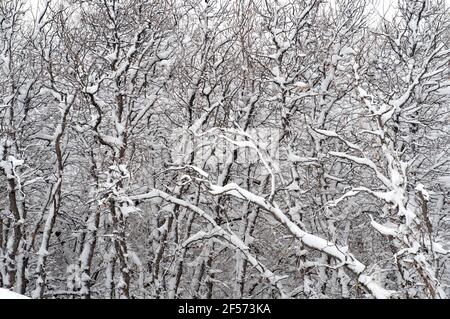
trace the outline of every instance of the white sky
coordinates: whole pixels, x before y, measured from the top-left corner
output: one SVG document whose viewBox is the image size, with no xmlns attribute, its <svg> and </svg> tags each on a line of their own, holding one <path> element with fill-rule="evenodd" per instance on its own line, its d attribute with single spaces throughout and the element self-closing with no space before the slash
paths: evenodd
<svg viewBox="0 0 450 319">
<path fill-rule="evenodd" d="M 393 13 L 396 6 L 397 0 L 372 0 L 372 4 L 378 14 L 383 15 L 388 19 L 392 16 Z M 30 10 L 34 13 L 36 12 L 38 7 L 42 2 L 47 0 L 27 0 L 29 4 L 30 3 L 32 10 Z M 450 8 L 450 0 L 445 0 L 445 1 Z M 333 2 L 337 0 L 328 0 L 333 3 Z M 58 0 L 51 0 L 54 2 L 60 1 Z M 241 1 L 239 0 L 231 0 L 234 1 Z"/>
<path fill-rule="evenodd" d="M 388 17 L 390 15 L 388 14 L 393 12 L 393 1 L 389 0 L 374 0 L 374 6 L 376 11 L 381 15 L 385 15 L 385 13 Z"/>
<path fill-rule="evenodd" d="M 392 15 L 394 11 L 398 1 L 396 0 L 372 0 L 374 6 L 376 11 L 380 14 L 382 15 L 386 15 L 386 18 L 389 19 Z M 450 0 L 445 0 L 446 4 L 450 7 Z M 333 1 L 335 0 L 330 0 Z"/>
</svg>

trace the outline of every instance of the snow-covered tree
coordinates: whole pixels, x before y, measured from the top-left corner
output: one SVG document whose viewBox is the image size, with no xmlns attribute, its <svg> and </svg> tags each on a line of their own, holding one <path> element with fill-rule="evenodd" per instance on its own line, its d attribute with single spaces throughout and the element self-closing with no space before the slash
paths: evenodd
<svg viewBox="0 0 450 319">
<path fill-rule="evenodd" d="M 379 16 L 369 0 L 230 0 L 149 1 L 133 0 L 75 0 L 45 1 L 4 0 L 0 4 L 0 287 L 37 298 L 446 298 L 449 293 L 449 191 L 450 19 L 448 4 L 441 0 L 396 1 L 388 18 Z"/>
</svg>

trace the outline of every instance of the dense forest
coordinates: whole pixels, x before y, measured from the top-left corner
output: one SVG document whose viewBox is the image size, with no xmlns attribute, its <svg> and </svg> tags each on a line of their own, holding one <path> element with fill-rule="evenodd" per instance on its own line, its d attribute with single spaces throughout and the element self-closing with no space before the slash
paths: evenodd
<svg viewBox="0 0 450 319">
<path fill-rule="evenodd" d="M 450 293 L 450 17 L 449 3 L 443 0 L 392 0 L 388 16 L 381 14 L 371 0 L 38 0 L 0 0 L 0 287 L 34 298 L 203 298 L 446 298 Z"/>
</svg>

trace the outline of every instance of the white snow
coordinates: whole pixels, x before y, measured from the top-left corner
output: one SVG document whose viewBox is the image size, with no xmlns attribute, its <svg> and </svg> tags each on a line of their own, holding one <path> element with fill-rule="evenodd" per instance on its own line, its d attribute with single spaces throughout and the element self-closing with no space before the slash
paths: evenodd
<svg viewBox="0 0 450 319">
<path fill-rule="evenodd" d="M 3 288 L 0 288 L 0 299 L 32 299 L 28 297 L 14 292 Z"/>
<path fill-rule="evenodd" d="M 444 186 L 444 187 L 449 188 L 450 188 L 450 176 L 443 176 L 438 178 L 438 182 Z"/>
<path fill-rule="evenodd" d="M 398 230 L 390 225 L 382 225 L 375 221 L 371 215 L 369 215 L 369 216 L 371 220 L 371 224 L 377 231 L 383 235 L 388 236 L 398 237 L 399 235 L 399 234 Z"/>
</svg>

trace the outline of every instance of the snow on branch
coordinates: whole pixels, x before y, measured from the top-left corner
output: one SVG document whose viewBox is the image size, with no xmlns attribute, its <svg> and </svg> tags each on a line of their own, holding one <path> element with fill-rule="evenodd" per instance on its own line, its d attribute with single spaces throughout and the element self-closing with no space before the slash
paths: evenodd
<svg viewBox="0 0 450 319">
<path fill-rule="evenodd" d="M 386 298 L 390 296 L 394 293 L 379 286 L 367 275 L 361 277 L 366 267 L 352 255 L 344 252 L 345 250 L 331 242 L 320 237 L 306 232 L 289 219 L 275 203 L 271 204 L 267 200 L 240 187 L 236 184 L 232 183 L 222 187 L 211 184 L 208 187 L 212 195 L 230 195 L 238 198 L 247 200 L 257 205 L 267 211 L 282 224 L 299 240 L 308 247 L 325 253 L 335 258 L 344 263 L 346 267 L 357 275 L 360 282 L 365 285 L 372 294 L 377 298 Z"/>
<path fill-rule="evenodd" d="M 191 210 L 207 221 L 213 228 L 215 235 L 223 238 L 242 252 L 247 259 L 261 274 L 265 278 L 275 287 L 277 288 L 280 293 L 282 298 L 288 298 L 289 296 L 284 290 L 280 280 L 286 277 L 280 277 L 271 272 L 270 270 L 253 256 L 250 253 L 248 248 L 237 235 L 229 231 L 226 231 L 216 223 L 214 219 L 203 210 L 196 206 L 184 200 L 174 197 L 169 194 L 159 190 L 154 189 L 148 193 L 134 196 L 130 196 L 130 200 L 148 200 L 154 198 L 161 198 L 167 201 L 181 206 Z M 201 233 L 197 236 L 204 236 L 206 233 Z"/>
</svg>

